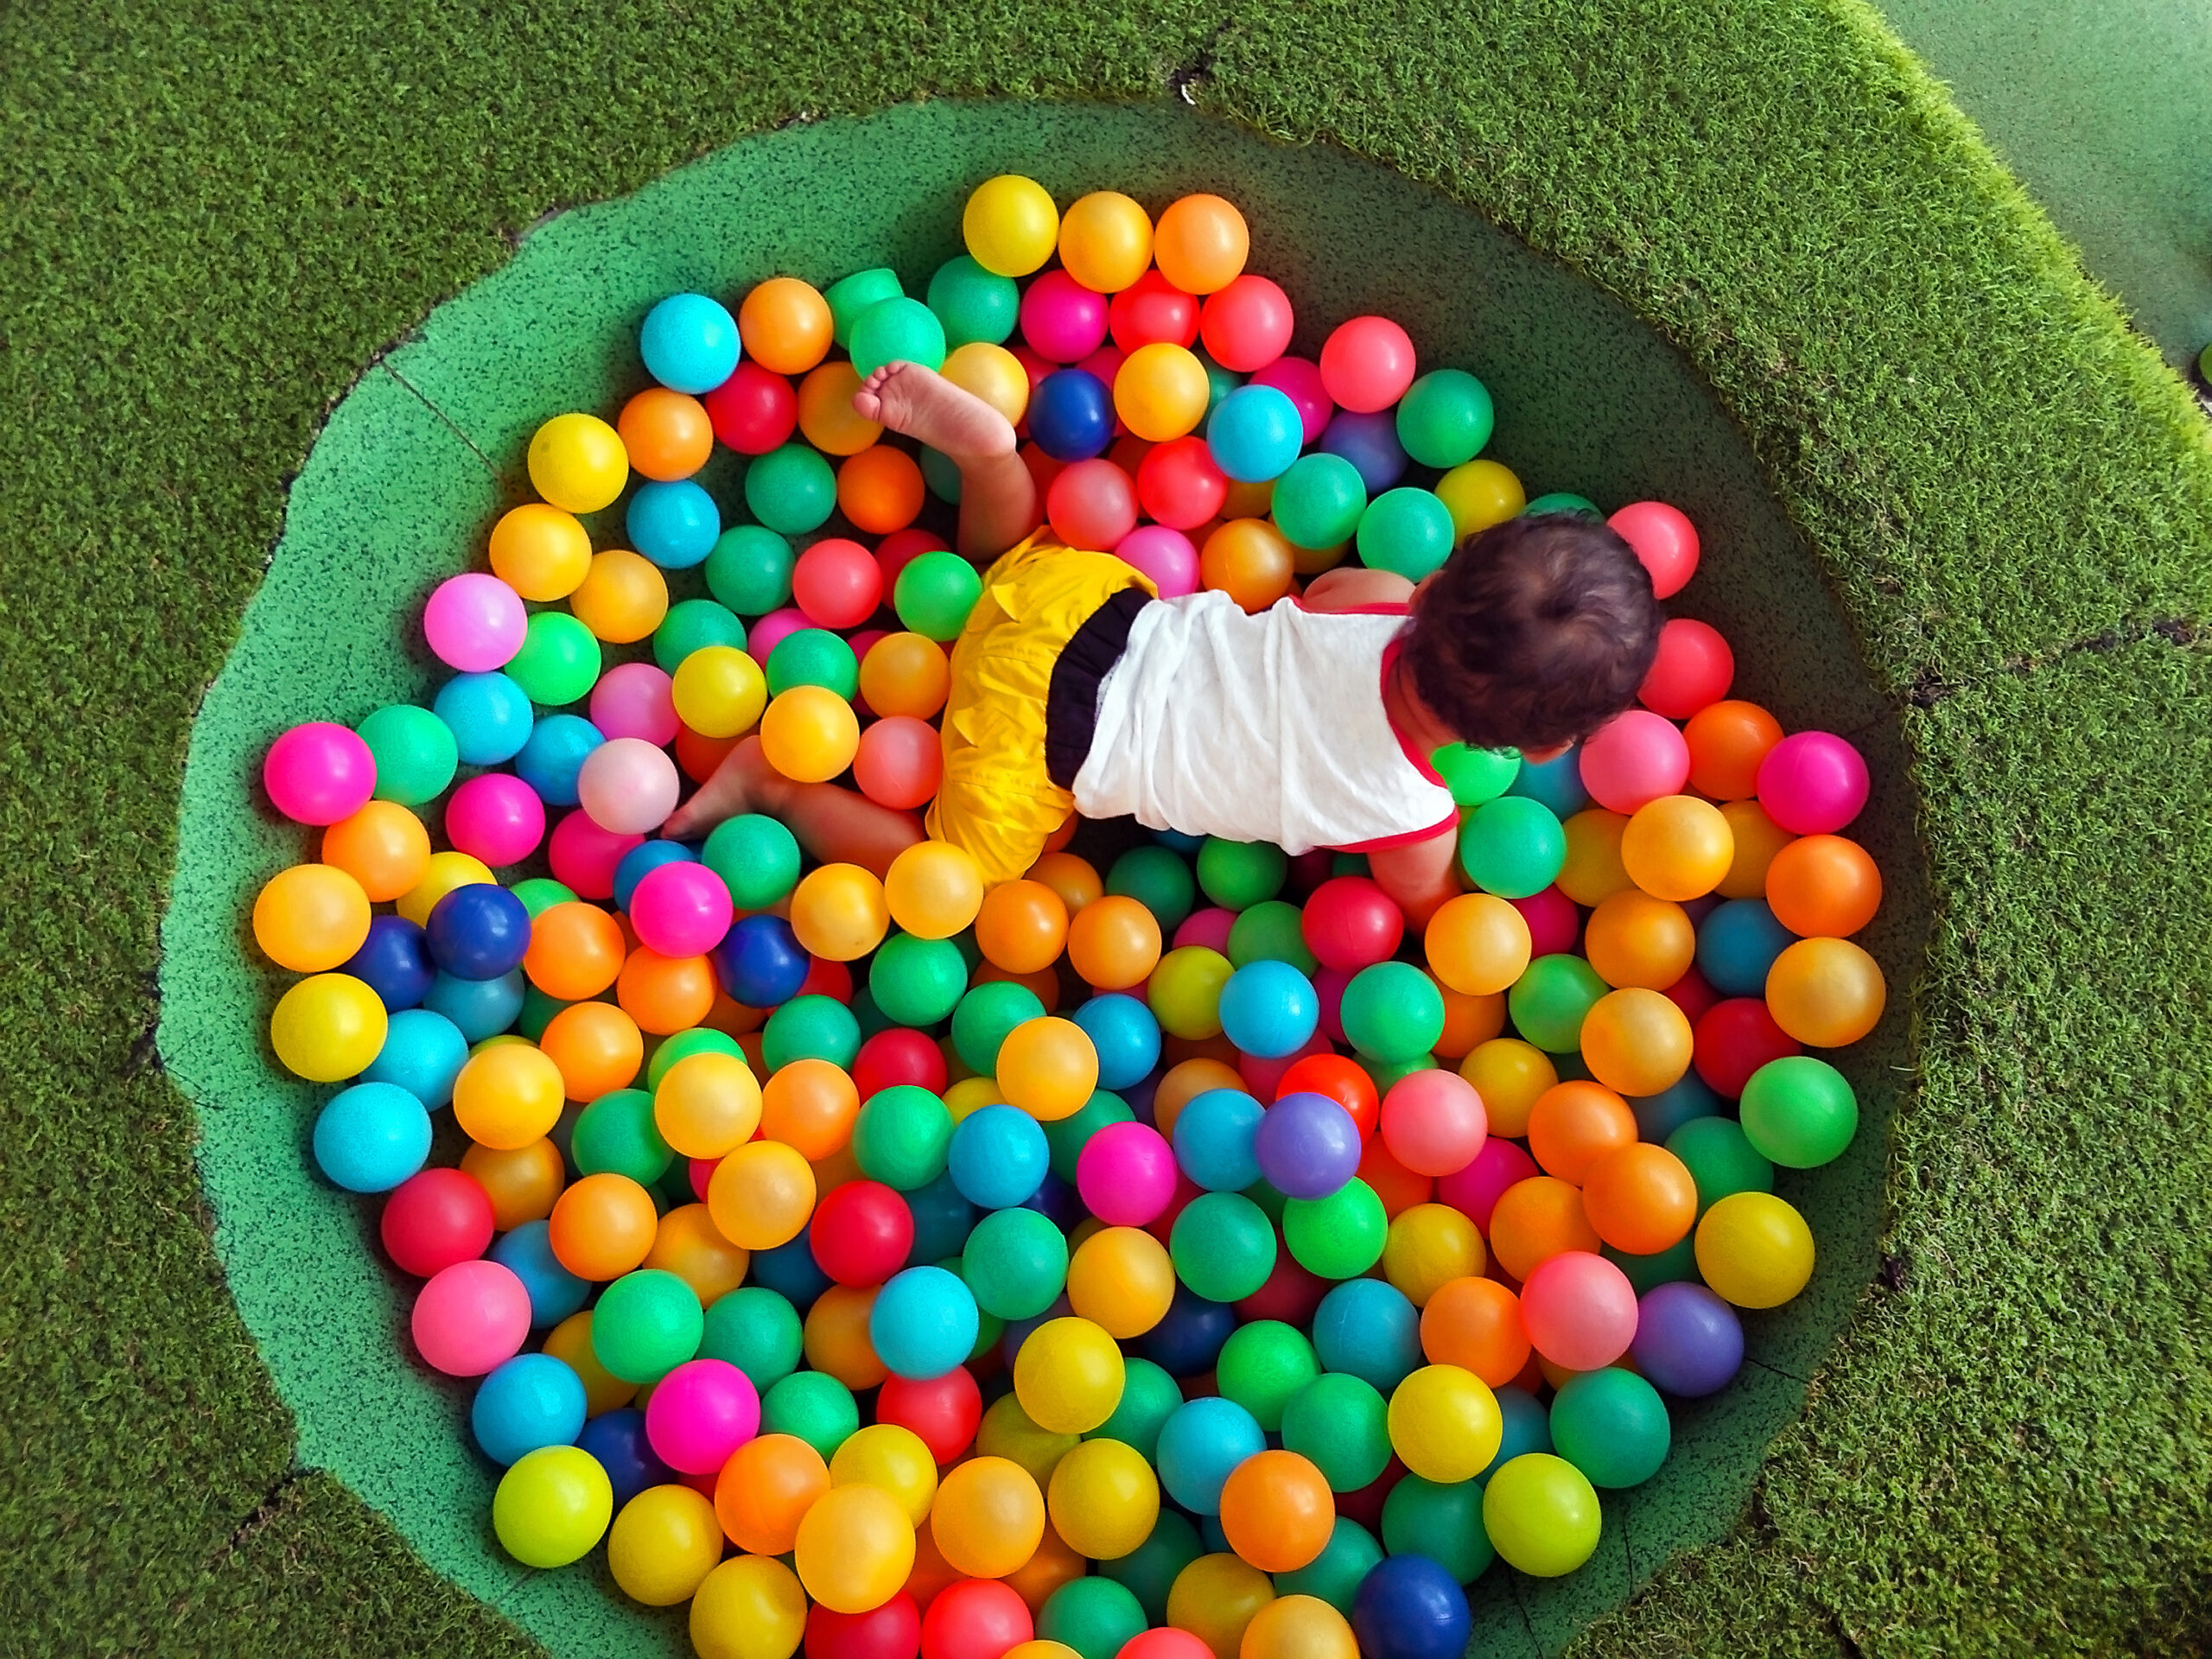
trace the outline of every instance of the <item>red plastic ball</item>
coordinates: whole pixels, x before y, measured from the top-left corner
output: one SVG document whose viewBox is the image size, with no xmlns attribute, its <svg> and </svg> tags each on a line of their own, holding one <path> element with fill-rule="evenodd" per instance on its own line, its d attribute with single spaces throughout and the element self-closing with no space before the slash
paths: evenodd
<svg viewBox="0 0 2212 1659">
<path fill-rule="evenodd" d="M 1170 1243 L 1174 1224 L 1185 1209 L 1205 1192 L 1179 1169 L 1173 1192 L 1164 1210 L 1152 1220 L 1144 1224 L 1144 1230 L 1152 1234 L 1163 1244 Z"/>
<path fill-rule="evenodd" d="M 1109 330 L 1115 345 L 1129 353 L 1147 343 L 1171 343 L 1188 348 L 1198 338 L 1200 302 L 1195 296 L 1176 289 L 1157 269 L 1148 270 L 1135 284 L 1116 295 L 1109 304 Z"/>
<path fill-rule="evenodd" d="M 810 621 L 826 629 L 842 630 L 855 627 L 873 614 L 883 599 L 883 576 L 876 559 L 859 543 L 835 537 L 813 543 L 798 556 L 791 574 L 793 601 Z"/>
<path fill-rule="evenodd" d="M 913 525 L 891 532 L 878 543 L 874 556 L 880 575 L 880 593 L 888 594 L 893 591 L 899 575 L 912 560 L 925 551 L 949 550 L 949 544 L 934 532 Z M 863 655 L 855 644 L 855 655 Z"/>
<path fill-rule="evenodd" d="M 922 1381 L 893 1376 L 882 1385 L 877 1401 L 875 1421 L 905 1427 L 921 1439 L 938 1464 L 950 1465 L 969 1448 L 976 1435 L 982 1409 L 980 1389 L 974 1375 L 963 1367 L 956 1367 L 940 1377 Z"/>
<path fill-rule="evenodd" d="M 1053 533 L 1069 548 L 1109 550 L 1135 528 L 1139 516 L 1136 487 L 1128 474 L 1109 459 L 1078 460 L 1064 468 L 1052 483 L 1046 498 L 1046 515 Z"/>
<path fill-rule="evenodd" d="M 1074 366 L 1094 376 L 1110 390 L 1116 382 L 1127 354 L 1122 348 L 1110 343 L 1103 345 L 1078 361 Z M 1123 430 L 1118 417 L 1115 427 L 1117 433 Z"/>
<path fill-rule="evenodd" d="M 380 1234 L 386 1253 L 404 1272 L 425 1279 L 455 1263 L 481 1257 L 492 1241 L 495 1216 L 490 1198 L 477 1180 L 456 1168 L 435 1166 L 420 1171 L 391 1192 L 380 1217 Z"/>
<path fill-rule="evenodd" d="M 1554 885 L 1524 899 L 1510 900 L 1530 929 L 1532 957 L 1567 953 L 1574 950 L 1580 925 L 1580 915 L 1573 900 Z"/>
<path fill-rule="evenodd" d="M 1370 1484 L 1353 1492 L 1337 1495 L 1338 1515 L 1355 1521 L 1371 1533 L 1380 1534 L 1382 1511 L 1391 1491 L 1409 1471 L 1394 1452 L 1382 1474 Z"/>
<path fill-rule="evenodd" d="M 1404 916 L 1394 900 L 1370 877 L 1342 875 L 1323 884 L 1307 900 L 1301 916 L 1301 932 L 1307 946 L 1325 966 L 1349 973 L 1389 959 L 1396 950 L 1403 936 Z"/>
<path fill-rule="evenodd" d="M 1718 994 L 1696 968 L 1692 967 L 1674 984 L 1662 993 L 1677 1004 L 1694 1027 L 1719 1000 Z"/>
<path fill-rule="evenodd" d="M 1395 404 L 1411 385 L 1417 367 L 1413 343 L 1402 327 L 1387 317 L 1370 315 L 1350 319 L 1338 327 L 1325 343 L 1319 362 L 1323 386 L 1340 407 L 1356 412 L 1376 412 Z"/>
<path fill-rule="evenodd" d="M 1174 1626 L 1158 1626 L 1143 1630 L 1125 1643 L 1114 1659 L 1214 1659 L 1213 1650 L 1198 1637 Z"/>
<path fill-rule="evenodd" d="M 1266 367 L 1287 350 L 1294 327 L 1294 315 L 1289 298 L 1280 286 L 1268 278 L 1248 271 L 1205 300 L 1201 311 L 1200 336 L 1209 354 L 1221 365 L 1236 372 L 1247 373 Z"/>
<path fill-rule="evenodd" d="M 809 1659 L 914 1659 L 920 1650 L 922 1618 L 913 1597 L 903 1590 L 876 1608 L 860 1614 L 841 1614 L 817 1602 L 808 1609 L 804 1649 Z"/>
<path fill-rule="evenodd" d="M 1229 484 L 1203 437 L 1192 435 L 1159 443 L 1147 453 L 1137 470 L 1137 494 L 1145 514 L 1159 524 L 1178 530 L 1191 530 L 1220 515 Z"/>
<path fill-rule="evenodd" d="M 1379 1121 L 1379 1096 L 1372 1078 L 1354 1059 L 1331 1052 L 1303 1058 L 1283 1073 L 1271 1097 L 1278 1100 L 1292 1093 L 1318 1093 L 1337 1101 L 1353 1119 L 1363 1139 L 1375 1133 Z"/>
<path fill-rule="evenodd" d="M 1703 621 L 1677 617 L 1664 624 L 1654 663 L 1637 696 L 1645 707 L 1671 720 L 1684 721 L 1726 696 L 1736 669 L 1732 649 L 1719 631 Z"/>
<path fill-rule="evenodd" d="M 1647 501 L 1630 504 L 1613 514 L 1606 522 L 1625 540 L 1652 576 L 1655 596 L 1662 601 L 1680 591 L 1694 575 L 1699 562 L 1700 541 L 1694 525 L 1680 510 L 1662 502 Z"/>
<path fill-rule="evenodd" d="M 1000 1580 L 963 1580 L 945 1587 L 931 1602 L 921 1623 L 921 1650 L 924 1659 L 1001 1659 L 1009 1649 L 1034 1637 L 1034 1621 L 1028 1607 L 1018 1592 Z"/>
<path fill-rule="evenodd" d="M 747 455 L 763 455 L 787 442 L 798 427 L 798 400 L 791 382 L 749 360 L 741 363 L 729 378 L 701 398 L 716 438 L 731 449 Z"/>
<path fill-rule="evenodd" d="M 861 1044 L 849 1071 L 860 1098 L 864 1101 L 887 1088 L 904 1084 L 918 1086 L 941 1095 L 948 1083 L 948 1068 L 942 1051 L 925 1033 L 903 1027 L 891 1027 L 875 1033 Z"/>
<path fill-rule="evenodd" d="M 855 1287 L 880 1285 L 905 1265 L 914 1239 L 913 1218 L 903 1196 L 886 1185 L 861 1179 L 840 1185 L 821 1198 L 813 1214 L 810 1236 L 811 1251 L 818 1266 L 836 1283 Z"/>
<path fill-rule="evenodd" d="M 852 766 L 855 780 L 863 795 L 881 804 L 906 811 L 922 807 L 936 796 L 942 778 L 943 760 L 939 734 L 925 721 L 910 716 L 894 715 L 878 720 L 862 732 Z"/>
<path fill-rule="evenodd" d="M 808 972 L 795 996 L 821 995 L 842 1003 L 849 1003 L 853 994 L 851 969 L 844 963 L 811 957 Z"/>
<path fill-rule="evenodd" d="M 1738 1098 L 1751 1075 L 1769 1062 L 1802 1053 L 1801 1046 L 1780 1028 L 1761 998 L 1734 998 L 1716 1002 L 1694 1026 L 1694 1065 L 1702 1080 L 1726 1098 Z"/>
<path fill-rule="evenodd" d="M 1278 1252 L 1275 1265 L 1259 1290 L 1234 1304 L 1239 1321 L 1276 1320 L 1300 1328 L 1309 1325 L 1332 1284 L 1298 1263 L 1287 1249 Z"/>
</svg>

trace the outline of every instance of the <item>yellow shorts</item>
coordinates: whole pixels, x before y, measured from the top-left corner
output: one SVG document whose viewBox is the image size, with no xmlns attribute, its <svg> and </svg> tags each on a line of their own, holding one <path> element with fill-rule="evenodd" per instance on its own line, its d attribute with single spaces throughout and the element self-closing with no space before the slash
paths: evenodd
<svg viewBox="0 0 2212 1659">
<path fill-rule="evenodd" d="M 978 861 L 986 887 L 1022 877 L 1073 809 L 1072 792 L 1052 782 L 1046 766 L 1047 703 L 1053 668 L 1071 637 L 1113 594 L 1135 586 L 1156 597 L 1153 582 L 1111 554 L 1065 549 L 1041 531 L 1000 557 L 985 574 L 983 592 L 952 650 L 950 692 L 942 726 L 944 778 L 925 823 L 930 836 L 964 849 Z"/>
</svg>

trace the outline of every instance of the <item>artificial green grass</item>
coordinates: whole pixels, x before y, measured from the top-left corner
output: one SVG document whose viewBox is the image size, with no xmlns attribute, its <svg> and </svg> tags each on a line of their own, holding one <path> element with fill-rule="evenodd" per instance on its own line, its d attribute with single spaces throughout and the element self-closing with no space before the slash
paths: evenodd
<svg viewBox="0 0 2212 1659">
<path fill-rule="evenodd" d="M 1226 21 L 1189 6 L 452 9 L 16 8 L 0 19 L 5 287 L 0 289 L 0 658 L 14 671 L 0 717 L 0 1030 L 10 1136 L 0 1167 L 0 1352 L 14 1453 L 0 1478 L 5 1644 L 26 1651 L 297 1652 L 325 1630 L 351 1652 L 495 1651 L 469 1605 L 334 1493 L 299 1508 L 289 1427 L 222 1291 L 195 1195 L 189 1110 L 150 1060 L 154 956 L 188 721 L 225 653 L 321 415 L 378 351 L 487 270 L 543 212 L 626 189 L 751 129 L 936 92 L 1190 97 L 1288 139 L 1331 138 L 1440 186 L 1615 293 L 1683 350 L 1729 407 L 1827 571 L 1914 750 L 1937 916 L 1911 1098 L 1896 1123 L 1886 1276 L 1825 1367 L 1741 1523 L 1580 1639 L 1589 1651 L 2128 1650 L 2190 1646 L 2212 1588 L 2200 1205 L 2206 1183 L 2208 694 L 2200 636 L 2212 570 L 2212 454 L 2187 395 L 2077 273 L 2068 251 L 1863 7 L 1807 0 L 1733 10 L 1667 1 L 1290 5 Z"/>
</svg>

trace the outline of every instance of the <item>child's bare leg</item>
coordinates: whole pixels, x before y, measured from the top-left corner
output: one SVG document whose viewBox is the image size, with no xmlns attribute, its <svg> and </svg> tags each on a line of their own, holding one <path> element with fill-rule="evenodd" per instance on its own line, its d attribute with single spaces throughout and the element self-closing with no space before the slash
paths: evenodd
<svg viewBox="0 0 2212 1659">
<path fill-rule="evenodd" d="M 995 557 L 1028 535 L 1039 523 L 1037 490 L 1027 467 L 1018 456 L 1013 426 L 988 404 L 920 365 L 902 361 L 889 364 L 865 378 L 852 401 L 856 413 L 943 453 L 957 466 L 962 481 L 958 532 L 959 551 L 973 560 Z"/>
<path fill-rule="evenodd" d="M 817 861 L 858 864 L 881 877 L 898 854 L 925 837 L 916 815 L 893 809 L 830 783 L 801 783 L 785 778 L 767 764 L 758 737 L 749 737 L 737 746 L 699 791 L 663 825 L 663 835 L 679 839 L 702 834 L 728 817 L 752 811 L 775 817 L 791 830 L 802 849 Z"/>
</svg>

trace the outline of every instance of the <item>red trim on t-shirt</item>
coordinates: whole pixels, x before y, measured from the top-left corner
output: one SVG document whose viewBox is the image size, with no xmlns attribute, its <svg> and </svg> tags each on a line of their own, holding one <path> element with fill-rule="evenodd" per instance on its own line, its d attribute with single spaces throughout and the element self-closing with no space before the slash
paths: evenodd
<svg viewBox="0 0 2212 1659">
<path fill-rule="evenodd" d="M 1390 715 L 1386 690 L 1391 671 L 1402 652 L 1402 641 L 1395 638 L 1387 644 L 1382 655 L 1378 689 L 1385 716 L 1407 761 L 1427 781 L 1439 787 L 1446 787 L 1444 779 Z M 1398 833 L 1331 849 L 1356 854 L 1378 852 L 1418 843 L 1457 827 L 1459 820 L 1456 810 L 1437 823 L 1425 829 Z M 1380 601 L 1342 611 L 1314 612 L 1311 613 L 1351 615 L 1408 614 L 1410 606 L 1405 601 Z M 1293 601 L 1300 608 L 1312 611 L 1301 597 Z"/>
<path fill-rule="evenodd" d="M 1391 672 L 1401 654 L 1402 642 L 1395 638 L 1386 645 L 1382 656 L 1378 695 L 1382 696 L 1384 713 L 1403 754 L 1418 772 L 1431 783 L 1440 787 L 1446 787 L 1445 781 L 1427 756 L 1420 753 L 1413 742 L 1390 715 L 1387 689 Z"/>
<path fill-rule="evenodd" d="M 1457 830 L 1459 820 L 1456 810 L 1438 823 L 1427 829 L 1398 833 L 1331 849 L 1347 853 L 1366 854 L 1393 849 L 1421 842 L 1445 833 Z"/>
</svg>

